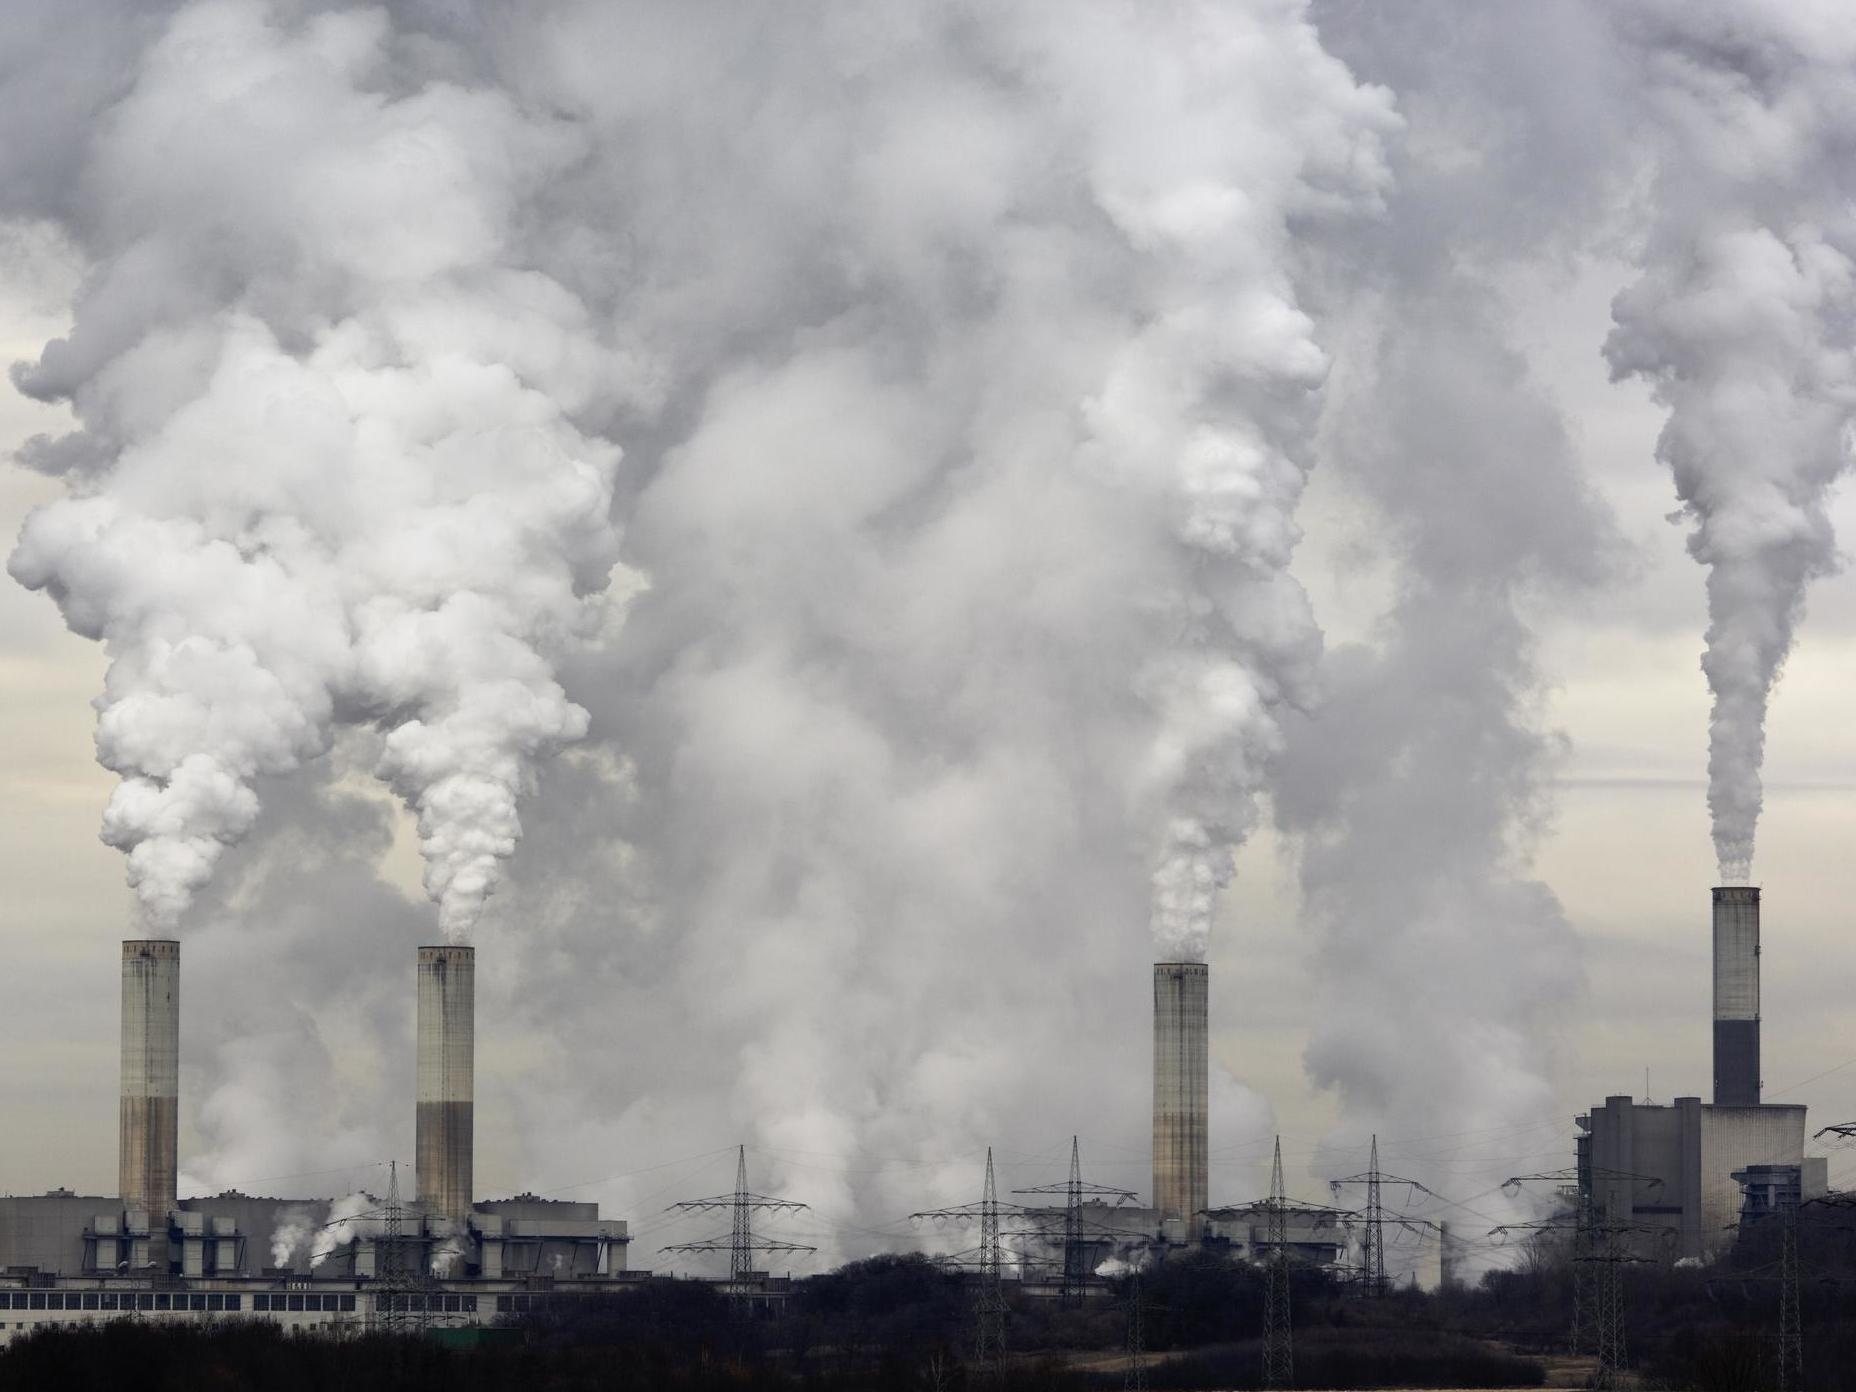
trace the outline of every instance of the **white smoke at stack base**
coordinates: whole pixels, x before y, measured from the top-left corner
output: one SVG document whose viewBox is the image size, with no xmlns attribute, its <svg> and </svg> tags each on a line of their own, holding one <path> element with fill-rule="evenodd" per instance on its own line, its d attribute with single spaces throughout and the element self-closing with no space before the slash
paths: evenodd
<svg viewBox="0 0 1856 1392">
<path fill-rule="evenodd" d="M 381 1202 L 367 1193 L 359 1191 L 333 1201 L 329 1208 L 326 1222 L 316 1229 L 310 1251 L 310 1264 L 313 1269 L 359 1236 L 378 1236 L 385 1231 L 385 1220 L 380 1214 Z"/>
<path fill-rule="evenodd" d="M 1826 506 L 1829 489 L 1851 464 L 1849 429 L 1856 414 L 1856 209 L 1848 195 L 1848 171 L 1856 145 L 1856 33 L 1836 7 L 1658 0 L 1613 11 L 1637 61 L 1660 157 L 1641 276 L 1614 301 L 1615 328 L 1605 348 L 1615 378 L 1642 377 L 1669 413 L 1656 453 L 1672 472 L 1682 512 L 1694 524 L 1689 551 L 1706 568 L 1709 621 L 1702 664 L 1714 702 L 1709 731 L 1709 805 L 1721 878 L 1737 884 L 1750 876 L 1760 809 L 1767 706 L 1803 612 L 1807 585 L 1839 564 Z"/>
<path fill-rule="evenodd" d="M 584 153 L 573 132 L 494 93 L 426 79 L 392 95 L 392 26 L 378 10 L 297 19 L 262 3 L 187 5 L 146 52 L 126 93 L 93 121 L 82 147 L 81 197 L 67 231 L 91 267 L 69 334 L 13 374 L 28 396 L 71 403 L 79 429 L 29 446 L 26 462 L 66 480 L 70 494 L 29 517 L 8 568 L 20 582 L 53 595 L 73 631 L 107 644 L 111 665 L 98 703 L 97 757 L 122 778 L 104 817 L 103 839 L 123 850 L 146 925 L 170 929 L 259 813 L 255 783 L 324 754 L 338 725 L 371 725 L 382 732 L 377 771 L 416 813 L 427 888 L 450 937 L 469 928 L 521 833 L 516 806 L 544 755 L 583 736 L 587 717 L 556 682 L 551 659 L 599 626 L 617 538 L 608 520 L 618 451 L 584 425 L 597 399 L 624 391 L 625 370 L 590 328 L 580 300 L 529 262 L 522 239 L 525 206 Z"/>
</svg>

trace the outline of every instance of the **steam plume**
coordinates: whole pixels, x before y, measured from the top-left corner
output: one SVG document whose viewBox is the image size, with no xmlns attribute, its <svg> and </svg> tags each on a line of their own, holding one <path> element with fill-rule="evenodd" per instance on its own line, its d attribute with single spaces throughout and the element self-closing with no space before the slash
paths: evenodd
<svg viewBox="0 0 1856 1392">
<path fill-rule="evenodd" d="M 1614 301 L 1615 328 L 1605 348 L 1615 377 L 1643 377 L 1670 413 L 1656 450 L 1673 474 L 1683 510 L 1694 523 L 1689 552 L 1708 569 L 1709 625 L 1702 665 L 1714 699 L 1709 734 L 1709 804 L 1721 877 L 1729 882 L 1750 876 L 1759 811 L 1767 706 L 1803 611 L 1806 585 L 1837 564 L 1825 495 L 1850 461 L 1849 426 L 1856 403 L 1856 216 L 1848 195 L 1848 172 L 1856 144 L 1856 50 L 1846 18 L 1827 8 L 1794 5 L 1678 4 L 1656 1 L 1618 12 L 1622 32 L 1635 47 L 1663 145 L 1642 275 Z"/>
<path fill-rule="evenodd" d="M 1396 189 L 1383 223 L 1339 260 L 1331 293 L 1346 304 L 1332 333 L 1339 362 L 1323 423 L 1321 468 L 1367 510 L 1343 555 L 1368 558 L 1386 578 L 1383 602 L 1358 640 L 1332 646 L 1323 665 L 1323 705 L 1291 726 L 1274 808 L 1298 852 L 1304 911 L 1324 999 L 1304 1057 L 1312 1080 L 1339 1093 L 1342 1117 L 1323 1162 L 1332 1174 L 1358 1171 L 1369 1133 L 1387 1142 L 1387 1166 L 1450 1191 L 1472 1179 L 1414 1139 L 1459 1133 L 1502 1136 L 1557 1122 L 1555 1027 L 1582 983 L 1579 945 L 1552 889 L 1532 876 L 1532 847 L 1551 808 L 1549 783 L 1564 743 L 1540 718 L 1545 684 L 1530 620 L 1569 600 L 1585 600 L 1614 569 L 1618 539 L 1586 480 L 1564 418 L 1531 369 L 1503 291 L 1532 279 L 1564 276 L 1559 264 L 1600 231 L 1619 170 L 1596 157 L 1616 112 L 1597 99 L 1569 103 L 1548 77 L 1577 70 L 1606 92 L 1613 71 L 1604 25 L 1577 5 L 1501 12 L 1422 4 L 1321 6 L 1323 37 L 1366 76 L 1389 84 L 1409 114 L 1409 133 L 1392 147 Z M 1478 1179 L 1492 1186 L 1515 1171 L 1512 1155 L 1495 1153 Z"/>
<path fill-rule="evenodd" d="M 53 594 L 73 631 L 106 643 L 112 662 L 98 706 L 97 757 L 122 778 L 104 817 L 104 840 L 124 850 L 148 930 L 169 931 L 258 812 L 254 782 L 323 754 L 338 724 L 379 728 L 378 771 L 417 813 L 427 886 L 450 936 L 469 928 L 521 832 L 516 807 L 542 755 L 585 734 L 586 716 L 556 682 L 550 659 L 596 625 L 617 539 L 608 521 L 617 451 L 576 422 L 623 375 L 589 329 L 580 301 L 530 264 L 521 247 L 525 206 L 582 153 L 574 133 L 491 92 L 410 69 L 381 11 L 296 15 L 252 0 L 207 0 L 176 13 L 80 148 L 83 196 L 68 222 L 92 269 L 70 333 L 13 373 L 23 392 L 72 404 L 80 428 L 29 447 L 27 462 L 67 480 L 71 494 L 30 517 L 8 567 L 20 582 Z"/>
</svg>

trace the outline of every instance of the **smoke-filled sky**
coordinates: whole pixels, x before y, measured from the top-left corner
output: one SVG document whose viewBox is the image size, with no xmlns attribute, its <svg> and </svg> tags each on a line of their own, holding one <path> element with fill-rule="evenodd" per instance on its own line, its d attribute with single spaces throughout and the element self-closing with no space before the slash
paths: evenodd
<svg viewBox="0 0 1856 1392">
<path fill-rule="evenodd" d="M 345 1194 L 409 1151 L 412 948 L 442 935 L 479 945 L 479 1185 L 595 1198 L 635 1225 L 634 1265 L 654 1265 L 667 1201 L 726 1188 L 742 1140 L 759 1188 L 806 1200 L 821 1262 L 909 1242 L 908 1211 L 975 1198 L 988 1142 L 1009 1186 L 1057 1177 L 1076 1131 L 1093 1178 L 1147 1190 L 1148 963 L 1204 955 L 1213 964 L 1213 1199 L 1253 1197 L 1276 1129 L 1300 1190 L 1363 1167 L 1365 1146 L 1463 1206 L 1431 1211 L 1474 1233 L 1505 1214 L 1495 1183 L 1571 1162 L 1572 1113 L 1605 1094 L 1707 1091 L 1707 887 L 1725 876 L 1766 885 L 1767 1096 L 1856 1115 L 1856 1030 L 1837 1011 L 1856 759 L 1843 697 L 1856 666 L 1856 593 L 1840 562 L 1856 511 L 1839 493 L 1856 403 L 1856 43 L 1834 4 L 1048 0 L 763 6 L 671 0 L 353 5 L 248 0 L 68 8 L 34 0 L 0 15 L 0 260 L 5 514 L 18 533 L 0 606 L 7 792 L 0 1188 L 112 1188 L 116 938 L 153 931 L 183 939 L 183 1189 Z"/>
</svg>

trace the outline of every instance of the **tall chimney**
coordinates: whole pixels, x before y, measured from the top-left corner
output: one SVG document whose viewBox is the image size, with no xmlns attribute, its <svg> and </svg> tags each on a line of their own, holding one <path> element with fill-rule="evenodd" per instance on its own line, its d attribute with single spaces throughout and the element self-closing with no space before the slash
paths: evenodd
<svg viewBox="0 0 1856 1392">
<path fill-rule="evenodd" d="M 416 1123 L 416 1175 L 418 1196 L 431 1212 L 461 1221 L 468 1216 L 473 1196 L 474 977 L 474 948 L 463 946 L 427 946 L 418 949 Z"/>
<path fill-rule="evenodd" d="M 179 942 L 171 940 L 136 940 L 122 942 L 121 1049 L 121 1089 L 119 1111 L 119 1193 L 124 1207 L 148 1213 L 152 1230 L 165 1235 L 166 1217 L 177 1201 L 177 1162 Z"/>
<path fill-rule="evenodd" d="M 1716 1106 L 1757 1106 L 1760 1100 L 1760 890 L 1755 887 L 1734 886 L 1713 888 L 1713 1024 L 1714 1102 Z"/>
<path fill-rule="evenodd" d="M 1207 1004 L 1209 971 L 1203 962 L 1156 963 L 1154 971 L 1153 1199 L 1162 1225 L 1176 1220 L 1182 1239 L 1196 1242 L 1202 1233 L 1208 1198 Z"/>
</svg>

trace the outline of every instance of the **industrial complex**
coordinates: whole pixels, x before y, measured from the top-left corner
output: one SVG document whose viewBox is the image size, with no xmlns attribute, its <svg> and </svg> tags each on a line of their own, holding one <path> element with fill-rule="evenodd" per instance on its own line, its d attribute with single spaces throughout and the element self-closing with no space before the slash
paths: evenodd
<svg viewBox="0 0 1856 1392">
<path fill-rule="evenodd" d="M 122 945 L 122 1048 L 119 1195 L 0 1197 L 0 1342 L 32 1327 L 135 1313 L 157 1319 L 246 1313 L 301 1329 L 329 1331 L 410 1317 L 424 1324 L 479 1324 L 526 1308 L 536 1293 L 605 1291 L 626 1280 L 627 1224 L 601 1218 L 596 1205 L 523 1196 L 485 1202 L 473 1200 L 474 949 L 463 946 L 421 947 L 417 956 L 416 1190 L 404 1203 L 394 1176 L 383 1193 L 340 1200 L 223 1194 L 183 1199 L 176 1196 L 181 944 L 168 940 L 129 940 Z"/>
<path fill-rule="evenodd" d="M 524 1195 L 481 1202 L 473 1191 L 474 948 L 454 945 L 419 947 L 416 958 L 416 1165 L 409 1197 L 390 1171 L 383 1192 L 339 1199 L 177 1194 L 181 948 L 177 941 L 136 939 L 122 943 L 119 1194 L 0 1197 L 0 1342 L 36 1327 L 134 1314 L 160 1319 L 242 1315 L 321 1332 L 414 1318 L 420 1324 L 477 1325 L 526 1310 L 532 1302 L 621 1290 L 642 1278 L 627 1267 L 628 1224 L 600 1216 L 597 1205 Z M 1568 1195 L 1589 1222 L 1631 1234 L 1643 1258 L 1707 1260 L 1732 1240 L 1736 1224 L 1826 1192 L 1826 1161 L 1805 1156 L 1805 1107 L 1761 1103 L 1759 993 L 1760 890 L 1732 885 L 1713 890 L 1714 1095 L 1657 1106 L 1614 1095 L 1581 1117 Z M 1282 1199 L 1216 1207 L 1208 1191 L 1209 974 L 1200 961 L 1153 966 L 1152 1206 L 1131 1193 L 1082 1183 L 1074 1147 L 1070 1182 L 1029 1191 L 1042 1205 L 1010 1205 L 1022 1245 L 1014 1258 L 1034 1284 L 1072 1293 L 1110 1261 L 1144 1266 L 1182 1248 L 1209 1247 L 1252 1261 L 1284 1248 L 1297 1260 L 1328 1268 L 1346 1261 L 1357 1230 L 1344 1212 Z M 761 1297 L 773 1294 L 763 1274 L 734 1268 L 730 1281 L 759 1280 Z M 996 1227 L 989 1161 L 986 1193 Z"/>
</svg>

